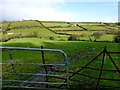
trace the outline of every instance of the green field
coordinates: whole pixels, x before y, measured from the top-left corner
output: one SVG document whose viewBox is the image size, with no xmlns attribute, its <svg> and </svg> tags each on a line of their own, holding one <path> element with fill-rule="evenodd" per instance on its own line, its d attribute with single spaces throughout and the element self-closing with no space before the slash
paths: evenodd
<svg viewBox="0 0 120 90">
<path fill-rule="evenodd" d="M 29 48 L 27 47 L 36 48 L 41 48 L 42 45 L 44 48 L 53 49 L 58 49 L 62 50 L 67 54 L 69 63 L 69 72 L 75 72 L 80 69 L 88 63 L 96 56 L 101 52 L 104 50 L 105 46 L 107 47 L 107 51 L 110 52 L 120 52 L 119 43 L 115 43 L 114 40 L 115 34 L 110 32 L 113 27 L 114 28 L 118 27 L 112 24 L 109 26 L 104 25 L 97 25 L 101 23 L 79 22 L 70 22 L 72 23 L 64 22 L 48 22 L 43 21 L 39 22 L 32 20 L 33 21 L 26 20 L 24 21 L 19 21 L 11 22 L 10 27 L 9 25 L 9 30 L 6 29 L 10 22 L 5 22 L 1 24 L 3 24 L 2 31 L 6 31 L 5 33 L 1 32 L 0 35 L 2 35 L 1 39 L 7 39 L 4 41 L 0 42 L 1 46 L 18 47 L 24 47 Z M 42 63 L 40 52 L 36 51 L 19 51 L 15 50 L 12 52 L 13 58 L 15 63 Z M 70 83 L 70 88 L 78 89 L 81 88 L 94 88 L 97 82 L 97 79 L 90 79 L 90 78 L 79 75 L 75 75 L 71 78 Z M 62 56 L 55 53 L 46 53 L 45 57 L 46 63 L 60 63 L 63 57 Z M 103 71 L 102 76 L 102 78 L 118 79 L 119 80 L 120 74 L 117 72 L 111 72 Z M 85 74 L 90 76 L 94 76 L 98 77 L 101 71 L 97 71 L 88 69 L 85 69 L 80 72 L 81 74 Z M 101 80 L 100 83 L 102 85 L 114 86 L 119 87 L 120 82 L 118 81 L 106 80 Z M 89 65 L 89 67 L 94 68 L 101 68 L 102 60 L 103 56 L 101 54 L 101 56 L 97 58 L 94 62 Z M 108 56 L 105 57 L 104 69 L 112 70 L 116 69 L 115 67 L 110 60 Z M 33 72 L 35 73 L 39 71 L 38 69 L 34 68 L 31 66 L 28 71 L 24 67 L 28 68 L 30 66 L 22 66 L 22 68 L 18 68 L 18 72 Z M 8 51 L 4 50 L 2 52 L 2 62 L 5 63 L 9 63 L 10 59 Z M 110 54 L 112 57 L 118 68 L 120 69 L 120 65 L 119 67 L 120 61 L 118 60 L 120 57 L 120 55 L 116 54 Z M 101 32 L 101 30 L 103 34 L 95 41 L 95 37 L 92 35 L 96 32 Z M 77 35 L 78 40 L 70 41 L 67 39 L 71 36 L 69 35 Z M 72 24 L 78 24 L 85 28 L 89 29 L 88 30 L 84 30 L 84 29 L 77 26 L 69 26 Z M 120 30 L 114 29 L 113 30 L 114 32 L 118 32 Z M 4 68 L 2 69 L 8 69 L 7 66 L 3 66 Z M 72 80 L 72 79 L 77 80 L 77 82 L 73 81 Z M 110 33 L 106 33 L 106 30 L 109 31 Z M 69 77 L 73 74 L 69 73 Z M 109 88 L 102 87 L 106 89 L 111 89 Z M 7 78 L 11 78 L 10 76 L 7 76 Z M 92 41 L 89 41 L 91 37 Z M 95 24 L 93 25 L 88 25 L 90 24 Z M 15 78 L 14 75 L 12 78 Z M 83 24 L 87 24 L 86 25 L 82 25 Z M 12 35 L 8 34 L 12 33 Z M 5 78 L 4 75 L 3 78 Z M 108 28 L 105 27 L 110 27 Z M 59 33 L 64 33 L 62 34 Z M 56 80 L 58 79 L 53 79 Z M 117 90 L 119 89 L 114 89 Z"/>
<path fill-rule="evenodd" d="M 30 20 L 32 21 L 28 20 L 24 20 L 26 21 L 15 21 L 11 23 L 10 28 L 21 27 L 22 26 L 23 27 L 27 26 L 30 27 L 35 26 L 33 27 L 41 26 L 38 22 L 34 21 Z"/>
<path fill-rule="evenodd" d="M 35 38 L 34 39 L 30 38 L 26 38 L 24 39 L 14 39 L 7 42 L 2 43 L 3 46 L 7 46 L 24 47 L 35 47 L 40 48 L 41 45 L 43 45 L 45 49 L 46 48 L 59 49 L 65 51 L 68 56 L 70 65 L 69 67 L 69 71 L 73 71 L 72 72 L 76 71 L 82 67 L 83 66 L 87 64 L 93 57 L 88 55 L 93 55 L 95 56 L 101 52 L 104 48 L 106 45 L 108 51 L 119 51 L 117 43 L 109 43 L 103 42 L 105 43 L 97 42 L 91 42 L 69 41 L 63 42 L 65 41 L 56 41 L 46 40 L 42 40 Z M 39 52 L 37 52 L 29 51 L 29 53 L 27 53 L 28 51 L 21 51 L 19 52 L 13 52 L 15 62 L 24 62 L 22 63 L 28 62 L 39 63 L 41 62 L 39 58 Z M 118 79 L 118 77 L 119 77 L 117 73 L 116 74 L 114 73 L 108 73 L 104 72 L 101 76 L 111 78 Z M 111 63 L 109 59 L 106 59 L 105 62 L 105 69 L 115 69 L 115 68 Z M 97 61 L 90 65 L 91 67 L 96 68 L 94 67 L 100 68 L 101 66 L 101 61 L 102 55 Z M 97 76 L 98 76 L 98 71 L 96 72 L 85 69 L 80 73 L 87 73 L 88 75 Z M 8 53 L 3 51 L 3 62 L 9 62 L 9 57 L 6 57 L 7 54 Z M 118 60 L 119 56 L 117 55 L 113 55 L 113 58 L 114 60 L 117 64 L 120 69 L 119 64 L 120 62 Z M 109 85 L 113 85 L 118 86 L 119 83 L 117 82 L 109 81 Z M 49 58 L 48 56 L 44 57 L 47 59 L 45 60 L 49 59 L 49 61 L 50 62 L 55 62 L 55 61 L 50 59 L 53 56 L 49 55 Z M 101 82 L 103 85 L 107 85 L 108 81 L 101 80 Z M 75 79 L 80 78 L 80 76 L 78 75 L 77 75 L 72 78 Z M 55 57 L 54 55 L 54 59 L 58 60 L 62 57 Z M 78 55 L 77 57 L 73 58 L 70 57 L 75 57 L 73 56 Z M 73 82 L 71 81 L 71 85 L 76 82 Z M 85 83 L 84 80 L 83 80 L 82 84 Z M 80 79 L 84 79 L 84 77 L 81 77 L 82 78 Z M 113 74 L 114 74 L 114 78 L 113 75 Z M 94 49 L 96 50 L 93 50 Z M 24 54 L 25 53 L 27 54 Z M 80 53 L 82 54 L 79 54 Z M 30 57 L 32 58 L 29 58 Z M 94 83 L 94 80 L 93 81 Z"/>
<path fill-rule="evenodd" d="M 58 23 L 54 22 L 42 22 L 42 24 L 48 27 L 52 27 L 57 26 L 59 27 L 68 26 L 69 24 L 65 22 L 56 22 Z"/>
<path fill-rule="evenodd" d="M 105 31 L 106 29 L 104 25 L 82 25 L 83 27 L 88 29 L 89 30 L 99 30 L 97 31 L 101 30 Z"/>
<path fill-rule="evenodd" d="M 24 38 L 23 37 L 25 38 L 29 36 L 30 37 L 34 36 L 33 34 L 37 33 L 38 36 L 35 37 L 40 37 L 40 36 L 44 38 L 45 37 L 49 38 L 50 36 L 54 38 L 54 36 L 62 36 L 57 40 L 67 40 L 66 37 L 68 38 L 70 34 L 71 35 L 75 35 L 80 36 L 77 38 L 83 38 L 78 40 L 83 40 L 84 37 L 84 40 L 89 40 L 87 39 L 92 37 L 99 40 L 100 41 L 111 41 L 111 43 L 114 39 L 114 37 L 110 37 L 110 39 L 107 37 L 112 36 L 114 36 L 116 32 L 117 33 L 119 32 L 118 27 L 118 25 L 113 23 L 107 24 L 96 22 L 62 22 L 46 21 L 29 20 L 23 20 L 25 21 L 20 21 L 6 22 L 2 22 L 2 28 L 3 34 L 4 34 L 2 38 L 4 42 L 5 41 L 6 41 L 12 38 L 7 34 L 12 33 L 13 33 L 12 39 L 13 38 L 20 37 Z M 91 35 L 95 35 L 93 34 L 95 33 L 98 32 L 102 33 L 99 38 L 97 38 Z M 7 37 L 9 38 L 5 38 L 5 36 Z M 104 40 L 103 38 L 104 36 Z"/>
<path fill-rule="evenodd" d="M 12 29 L 9 31 L 7 32 L 9 33 L 13 33 L 15 35 L 19 34 L 26 35 L 34 33 L 34 32 L 37 33 L 37 34 L 43 36 L 41 35 L 48 36 L 57 36 L 55 33 L 51 32 L 45 28 L 30 28 L 26 29 Z"/>
<path fill-rule="evenodd" d="M 73 30 L 79 30 L 83 31 L 83 29 L 79 27 L 75 26 L 74 27 L 70 27 L 62 28 L 50 28 L 51 30 L 60 31 L 60 30 L 62 31 L 65 30 L 63 31 L 67 30 L 67 31 L 71 30 L 75 31 Z"/>
</svg>

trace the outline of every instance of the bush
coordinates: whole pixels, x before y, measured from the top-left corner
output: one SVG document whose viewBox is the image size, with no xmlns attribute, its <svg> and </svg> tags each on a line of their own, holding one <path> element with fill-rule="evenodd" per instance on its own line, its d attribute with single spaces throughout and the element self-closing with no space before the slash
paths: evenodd
<svg viewBox="0 0 120 90">
<path fill-rule="evenodd" d="M 0 37 L 0 42 L 5 42 L 11 39 L 6 35 L 2 35 L 1 39 Z"/>
<path fill-rule="evenodd" d="M 120 35 L 116 35 L 114 38 L 114 42 L 119 43 L 120 43 Z"/>
<path fill-rule="evenodd" d="M 120 35 L 120 31 L 114 31 L 114 35 L 120 36 L 118 35 Z"/>
<path fill-rule="evenodd" d="M 54 37 L 49 37 L 50 40 L 54 40 Z"/>
<path fill-rule="evenodd" d="M 89 35 L 87 33 L 83 33 L 82 32 L 81 37 L 87 37 Z"/>
<path fill-rule="evenodd" d="M 100 32 L 98 31 L 92 34 L 94 35 L 91 36 L 94 36 L 96 42 L 96 39 L 99 39 L 103 34 L 103 32 Z"/>
<path fill-rule="evenodd" d="M 65 39 L 61 39 L 58 41 L 65 41 Z"/>
<path fill-rule="evenodd" d="M 68 41 L 74 41 L 78 40 L 78 36 L 74 34 L 75 35 L 70 35 L 70 38 L 69 36 Z"/>
<path fill-rule="evenodd" d="M 31 33 L 34 38 L 38 38 L 39 36 L 38 32 L 36 31 L 34 31 Z"/>
</svg>

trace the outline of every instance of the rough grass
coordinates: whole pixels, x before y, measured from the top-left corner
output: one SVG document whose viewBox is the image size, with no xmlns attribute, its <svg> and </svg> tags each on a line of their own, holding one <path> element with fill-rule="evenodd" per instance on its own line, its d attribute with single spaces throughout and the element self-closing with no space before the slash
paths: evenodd
<svg viewBox="0 0 120 90">
<path fill-rule="evenodd" d="M 90 42 L 74 41 L 57 41 L 53 40 L 55 41 L 45 39 L 29 38 L 24 38 L 20 39 L 21 38 L 17 39 L 13 39 L 7 42 L 3 42 L 2 45 L 5 46 L 3 45 L 8 46 L 14 46 L 29 47 L 41 47 L 39 46 L 43 45 L 47 48 L 53 48 L 60 49 L 66 51 L 66 53 L 70 53 L 69 51 L 73 52 L 76 52 L 76 50 L 78 51 L 82 49 L 84 51 L 85 48 L 89 46 L 92 47 L 98 48 L 99 52 L 100 51 L 105 47 L 103 46 L 107 46 L 108 50 L 111 51 L 119 51 L 118 49 L 118 45 L 120 44 L 116 43 L 102 42 L 103 43 L 99 42 Z M 23 44 L 25 43 L 30 43 L 28 44 Z M 21 43 L 21 45 L 19 44 L 17 43 Z M 68 51 L 66 50 L 70 50 Z"/>
<path fill-rule="evenodd" d="M 9 31 L 8 32 L 8 33 L 12 33 L 16 35 L 17 34 L 23 34 L 21 35 L 31 34 L 35 32 L 39 35 L 43 36 L 41 35 L 48 36 L 56 36 L 58 35 L 44 28 L 28 28 L 26 29 L 12 29 Z"/>
<path fill-rule="evenodd" d="M 64 23 L 58 22 L 60 23 L 56 22 L 58 23 L 52 22 L 42 22 L 42 24 L 48 27 L 60 26 L 60 27 L 64 26 L 68 26 L 69 24 L 65 22 Z"/>
<path fill-rule="evenodd" d="M 77 30 L 83 30 L 83 29 L 77 26 L 72 26 L 72 27 L 60 28 L 51 28 L 51 30 L 56 30 L 54 31 L 60 30 L 58 31 L 62 30 L 60 31 L 65 30 L 74 30 L 72 31 Z"/>
<path fill-rule="evenodd" d="M 103 50 L 105 46 L 107 46 L 107 50 L 110 51 L 119 51 L 118 46 L 120 44 L 115 43 L 111 43 L 103 42 L 104 43 L 98 42 L 90 42 L 72 41 L 56 41 L 46 40 L 42 40 L 35 38 L 26 38 L 22 39 L 14 39 L 7 42 L 2 43 L 3 46 L 28 47 L 35 47 L 40 48 L 41 44 L 42 46 L 43 44 L 44 48 L 50 48 L 63 50 L 68 55 L 68 59 L 70 64 L 69 69 L 69 71 L 74 72 L 78 70 L 83 66 L 85 65 Z M 29 54 L 28 51 L 12 51 L 15 62 L 22 62 L 27 63 L 25 62 L 41 63 L 41 61 L 40 52 L 33 51 L 29 51 Z M 71 87 L 73 84 L 73 86 L 77 87 L 76 88 L 80 86 L 81 87 L 85 87 L 86 85 L 90 88 L 91 85 L 96 83 L 97 81 L 93 79 L 86 78 L 82 76 L 80 78 L 80 75 L 75 75 L 72 79 L 78 80 L 79 81 L 80 79 L 80 82 L 75 84 L 76 83 L 71 81 L 70 83 Z M 56 62 L 60 60 L 61 60 L 62 57 L 58 55 L 48 53 L 50 54 L 45 56 L 46 62 L 50 63 L 51 62 Z M 102 77 L 109 78 L 119 79 L 119 75 L 120 74 L 116 73 L 103 72 Z M 104 69 L 108 69 L 111 70 L 115 69 L 114 65 L 111 62 L 108 57 L 106 57 L 105 62 L 105 64 Z M 85 69 L 80 73 L 86 74 L 92 76 L 97 76 L 98 78 L 99 72 L 100 71 L 96 71 Z M 95 61 L 91 64 L 88 66 L 95 68 L 100 68 L 101 66 L 102 60 L 102 56 Z M 101 80 L 101 82 L 100 83 L 104 85 L 112 85 L 117 86 L 120 84 L 117 82 L 113 81 Z M 9 57 L 8 52 L 4 51 L 3 51 L 2 58 L 3 56 L 3 62 L 9 62 Z M 113 55 L 113 58 L 115 62 L 117 65 L 118 67 L 120 62 L 118 60 L 119 56 L 117 55 Z M 75 85 L 77 85 L 80 84 L 79 86 L 75 86 Z M 54 55 L 54 59 L 52 59 L 53 57 Z M 56 59 L 56 61 L 53 60 Z M 92 55 L 94 56 L 89 56 Z"/>
<path fill-rule="evenodd" d="M 60 40 L 67 40 L 68 36 L 69 35 L 63 36 L 61 35 L 63 34 L 72 34 L 81 35 L 79 38 L 78 36 L 79 40 L 89 40 L 89 39 L 88 35 L 89 36 L 94 39 L 95 38 L 91 36 L 91 35 L 96 32 L 98 31 L 102 32 L 101 31 L 105 34 L 107 35 L 104 35 L 97 40 L 102 41 L 113 41 L 113 37 L 112 37 L 115 31 L 116 32 L 118 31 L 117 27 L 118 26 L 114 24 L 106 25 L 102 23 L 96 22 L 55 22 L 41 21 L 41 22 L 45 27 L 49 27 L 47 28 L 49 29 L 43 28 L 40 23 L 34 20 L 25 20 L 23 21 L 15 21 L 11 22 L 11 25 L 10 22 L 2 22 L 3 30 L 6 30 L 8 25 L 10 24 L 9 28 L 12 30 L 8 30 L 7 33 L 14 33 L 14 35 L 18 35 L 19 37 L 19 34 L 23 34 L 21 35 L 26 36 L 24 35 L 28 36 L 32 35 L 30 34 L 36 32 L 38 36 L 38 38 L 41 36 L 47 37 L 51 37 L 51 36 L 56 38 L 56 36 L 61 36 L 61 37 L 57 39 Z M 77 26 L 70 26 L 73 24 L 78 24 L 83 27 L 89 29 L 86 31 L 81 28 Z M 112 34 L 106 34 L 106 32 L 110 33 Z M 13 27 L 18 27 L 17 29 Z M 48 28 L 50 27 L 52 27 L 52 28 Z M 81 31 L 76 31 L 79 30 Z M 59 34 L 54 34 L 57 33 Z M 40 25 L 41 27 L 39 27 Z M 113 33 L 111 33 L 112 31 Z"/>
<path fill-rule="evenodd" d="M 10 28 L 17 27 L 23 26 L 21 27 L 28 26 L 41 26 L 39 23 L 33 20 L 26 20 L 22 21 L 15 21 L 11 23 Z"/>
<path fill-rule="evenodd" d="M 104 30 L 102 31 L 107 30 L 105 26 L 95 25 L 82 25 L 82 27 L 87 28 L 89 30 L 97 30 L 95 31 Z"/>
<path fill-rule="evenodd" d="M 2 25 L 2 30 L 6 30 L 8 25 L 9 25 L 10 22 L 3 22 L 1 23 Z"/>
<path fill-rule="evenodd" d="M 43 44 L 44 48 L 58 49 L 63 50 L 67 54 L 70 65 L 69 66 L 69 71 L 74 72 L 78 70 L 83 66 L 85 65 L 90 61 L 103 50 L 105 46 L 107 46 L 107 50 L 110 51 L 120 51 L 118 47 L 119 47 L 119 43 L 105 42 L 101 42 L 75 41 L 60 41 L 44 39 L 32 38 L 21 38 L 17 39 L 12 39 L 6 42 L 4 42 L 0 43 L 1 45 L 5 46 L 24 47 L 33 47 L 40 48 L 41 44 L 42 46 Z M 41 52 L 31 51 L 16 51 L 16 50 L 12 52 L 14 60 L 17 63 L 21 63 L 21 62 L 25 63 L 29 62 L 38 63 L 42 63 L 41 56 L 40 57 Z M 20 34 L 22 33 L 23 35 L 28 34 L 35 32 L 40 35 L 53 36 L 59 36 L 60 39 L 67 38 L 69 37 L 65 36 L 61 36 L 54 33 L 47 29 L 43 28 L 29 28 L 25 29 L 12 29 L 7 32 L 9 33 Z M 75 75 L 75 76 L 71 78 L 74 79 L 78 81 L 79 82 L 70 81 L 70 86 L 76 89 L 78 89 L 86 87 L 91 88 L 95 87 L 97 81 L 96 80 L 85 77 L 79 75 Z M 94 32 L 93 30 L 99 31 L 102 30 L 107 30 L 109 29 L 103 26 L 93 25 L 88 25 L 91 24 L 100 24 L 98 23 L 91 23 L 85 22 L 87 23 L 80 23 L 83 24 L 87 24 L 82 26 L 88 26 L 85 28 L 88 28 L 88 32 L 86 31 L 75 32 L 69 31 L 67 33 L 82 35 L 80 34 L 88 35 L 84 37 L 80 37 L 81 40 L 89 40 L 88 34 L 93 34 Z M 46 53 L 45 58 L 47 63 L 56 62 L 57 62 L 63 58 L 57 54 L 53 53 Z M 20 26 L 31 26 L 42 25 L 34 21 L 24 21 L 22 22 L 13 22 L 12 21 L 11 28 L 15 26 L 19 27 Z M 102 77 L 106 78 L 119 79 L 119 75 L 118 72 L 103 72 L 102 75 Z M 88 66 L 95 68 L 100 68 L 101 66 L 102 61 L 102 56 L 98 58 L 91 64 Z M 110 59 L 106 56 L 105 60 L 105 64 L 104 68 L 112 70 L 116 68 L 114 66 L 111 62 Z M 100 72 L 86 69 L 85 69 L 81 72 L 80 73 L 98 77 L 98 76 Z M 50 23 L 42 22 L 46 27 L 49 26 L 61 26 L 61 27 L 70 25 L 67 23 Z M 110 85 L 119 86 L 120 82 L 119 82 L 103 80 L 99 82 L 104 85 Z M 3 51 L 2 54 L 2 62 L 10 62 L 9 54 L 7 51 Z M 113 40 L 113 35 L 111 34 L 107 34 L 98 39 L 98 41 L 106 40 L 111 41 Z M 112 57 L 119 68 L 120 61 L 118 60 L 120 57 L 119 55 L 112 55 Z M 38 72 L 38 69 L 34 68 L 31 67 L 30 70 L 31 68 L 30 72 Z M 52 28 L 50 29 L 59 30 L 65 29 L 68 30 L 65 28 Z M 10 22 L 4 24 L 4 28 L 6 28 L 6 27 L 9 23 Z M 74 29 L 78 29 L 78 27 L 76 28 L 71 27 L 70 29 L 72 30 Z M 25 68 L 23 65 L 23 67 L 19 69 L 23 69 Z M 92 40 L 94 40 L 94 37 L 91 37 Z M 30 66 L 26 66 L 27 68 Z M 5 38 L 7 37 L 5 36 L 4 36 Z M 71 75 L 70 72 L 69 75 Z"/>
</svg>

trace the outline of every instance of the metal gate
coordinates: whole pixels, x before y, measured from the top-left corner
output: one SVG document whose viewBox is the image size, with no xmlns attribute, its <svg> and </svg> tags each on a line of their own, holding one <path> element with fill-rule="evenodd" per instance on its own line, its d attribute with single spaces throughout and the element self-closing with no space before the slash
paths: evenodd
<svg viewBox="0 0 120 90">
<path fill-rule="evenodd" d="M 1 64 L 2 66 L 2 88 L 23 88 L 34 89 L 51 88 L 56 88 L 60 86 L 60 85 L 64 85 L 65 87 L 63 88 L 68 88 L 69 86 L 68 68 L 68 62 L 66 53 L 60 50 L 54 49 L 44 49 L 43 47 L 39 48 L 32 48 L 14 47 L 0 47 L 2 50 L 2 54 L 3 60 Z M 35 60 L 31 60 L 35 58 L 38 57 L 36 60 Z M 66 73 L 62 73 L 63 69 Z M 37 60 L 39 57 L 40 59 L 41 60 Z M 54 59 L 59 59 L 55 61 Z M 8 58 L 9 56 L 9 60 L 8 62 Z M 57 55 L 55 54 L 56 52 L 57 54 Z M 22 58 L 24 59 L 19 59 Z M 29 58 L 30 60 L 27 59 Z M 68 82 L 63 82 L 66 81 Z M 29 54 L 31 55 L 28 55 Z M 63 57 L 60 57 L 61 56 Z"/>
</svg>

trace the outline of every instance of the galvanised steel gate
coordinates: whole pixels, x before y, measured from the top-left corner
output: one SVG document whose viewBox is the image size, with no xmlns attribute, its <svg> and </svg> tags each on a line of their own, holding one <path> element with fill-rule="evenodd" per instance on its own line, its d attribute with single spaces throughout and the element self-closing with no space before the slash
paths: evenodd
<svg viewBox="0 0 120 90">
<path fill-rule="evenodd" d="M 63 88 L 68 88 L 69 86 L 68 68 L 68 62 L 66 53 L 60 50 L 54 49 L 43 49 L 42 45 L 41 48 L 32 48 L 14 47 L 0 47 L 2 50 L 2 54 L 3 60 L 1 64 L 2 66 L 2 86 L 3 90 L 5 88 L 28 88 L 33 89 L 50 88 L 56 88 L 60 86 L 60 85 L 64 85 L 65 87 Z M 66 73 L 62 73 L 63 69 Z M 37 57 L 38 57 L 37 59 L 33 60 L 33 59 Z M 39 58 L 40 58 L 40 60 L 36 60 Z M 54 59 L 59 59 L 55 61 Z M 57 54 L 57 55 L 55 54 L 56 52 Z M 9 62 L 8 60 L 9 57 Z M 63 82 L 66 81 L 68 82 Z M 29 54 L 31 55 L 28 55 Z M 39 55 L 40 54 L 42 55 Z M 23 59 L 20 59 L 21 58 Z M 29 59 L 31 60 L 28 60 Z"/>
</svg>

